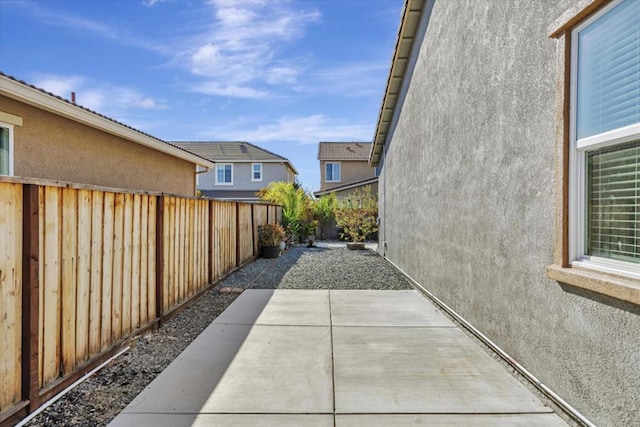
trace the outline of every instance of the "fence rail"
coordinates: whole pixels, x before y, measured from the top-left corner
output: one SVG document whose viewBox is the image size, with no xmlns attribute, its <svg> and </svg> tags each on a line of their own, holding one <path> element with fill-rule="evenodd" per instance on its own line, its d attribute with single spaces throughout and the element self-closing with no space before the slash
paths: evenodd
<svg viewBox="0 0 640 427">
<path fill-rule="evenodd" d="M 158 324 L 224 276 L 257 255 L 257 226 L 269 222 L 280 222 L 281 206 L 230 202 L 145 193 L 136 193 L 61 183 L 0 178 L 0 359 L 0 424 L 9 425 L 24 417 L 126 344 L 128 338 Z"/>
</svg>

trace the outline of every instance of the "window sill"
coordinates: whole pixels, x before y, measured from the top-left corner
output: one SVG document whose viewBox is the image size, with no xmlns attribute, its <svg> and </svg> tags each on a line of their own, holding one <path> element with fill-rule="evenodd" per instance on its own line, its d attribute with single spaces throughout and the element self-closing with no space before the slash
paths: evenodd
<svg viewBox="0 0 640 427">
<path fill-rule="evenodd" d="M 547 277 L 556 281 L 587 290 L 605 295 L 616 299 L 628 302 L 633 304 L 640 305 L 640 283 L 636 280 L 591 270 L 574 267 L 568 268 L 557 265 L 551 265 L 546 268 Z"/>
</svg>

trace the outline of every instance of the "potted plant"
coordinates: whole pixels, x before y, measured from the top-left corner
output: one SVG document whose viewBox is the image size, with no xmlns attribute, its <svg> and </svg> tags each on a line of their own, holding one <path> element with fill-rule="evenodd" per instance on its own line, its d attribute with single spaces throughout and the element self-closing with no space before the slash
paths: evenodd
<svg viewBox="0 0 640 427">
<path fill-rule="evenodd" d="M 300 236 L 302 236 L 307 243 L 307 247 L 314 247 L 317 222 L 316 220 L 310 220 L 310 221 L 302 223 L 300 229 Z M 301 241 L 303 240 L 301 237 Z"/>
<path fill-rule="evenodd" d="M 339 206 L 336 210 L 336 217 L 337 225 L 342 228 L 341 237 L 350 241 L 347 245 L 347 249 L 365 249 L 364 242 L 367 236 L 378 231 L 377 218 L 378 210 L 377 201 L 371 193 L 370 189 L 367 185 L 363 190 L 357 189 L 351 196 L 346 199 L 341 201 Z"/>
<path fill-rule="evenodd" d="M 285 229 L 279 224 L 273 223 L 271 224 L 265 224 L 258 227 L 258 239 L 259 245 L 262 249 L 263 258 L 276 258 L 279 256 L 281 249 L 281 244 L 286 238 Z"/>
</svg>

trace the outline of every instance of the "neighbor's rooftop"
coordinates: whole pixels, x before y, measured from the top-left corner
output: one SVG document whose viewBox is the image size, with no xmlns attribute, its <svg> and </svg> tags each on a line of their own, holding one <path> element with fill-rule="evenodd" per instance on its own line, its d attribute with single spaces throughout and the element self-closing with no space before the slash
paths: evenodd
<svg viewBox="0 0 640 427">
<path fill-rule="evenodd" d="M 318 160 L 345 160 L 368 161 L 370 149 L 371 149 L 371 143 L 367 142 L 320 142 L 318 148 Z"/>
</svg>

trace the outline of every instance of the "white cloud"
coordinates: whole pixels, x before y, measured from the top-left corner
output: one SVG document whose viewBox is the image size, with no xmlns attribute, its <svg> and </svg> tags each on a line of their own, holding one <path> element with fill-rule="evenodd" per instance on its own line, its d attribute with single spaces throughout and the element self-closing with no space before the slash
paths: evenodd
<svg viewBox="0 0 640 427">
<path fill-rule="evenodd" d="M 226 85 L 213 81 L 208 81 L 191 87 L 193 91 L 204 94 L 240 98 L 246 98 L 255 99 L 264 98 L 268 95 L 267 91 L 256 89 L 246 86 Z"/>
<path fill-rule="evenodd" d="M 373 135 L 373 126 L 360 123 L 350 123 L 343 120 L 332 118 L 319 114 L 302 117 L 284 117 L 279 119 L 274 123 L 264 124 L 248 128 L 230 127 L 210 129 L 200 135 L 204 138 L 213 139 L 245 140 L 251 142 L 290 141 L 304 145 L 311 144 L 316 144 L 320 141 L 370 141 Z"/>
<path fill-rule="evenodd" d="M 295 59 L 283 60 L 279 57 L 279 52 L 284 45 L 302 36 L 307 25 L 318 20 L 321 14 L 315 10 L 297 10 L 289 7 L 289 2 L 280 0 L 263 1 L 259 0 L 213 0 L 209 2 L 214 12 L 214 19 L 208 29 L 195 38 L 191 48 L 184 50 L 176 56 L 175 63 L 185 65 L 191 73 L 204 79 L 204 83 L 196 84 L 193 89 L 199 92 L 216 95 L 247 97 L 261 97 L 266 93 L 268 85 L 291 84 L 301 72 L 300 66 Z M 202 90 L 203 87 L 215 90 Z"/>
<path fill-rule="evenodd" d="M 106 115 L 120 115 L 123 111 L 132 109 L 155 110 L 167 108 L 167 101 L 147 96 L 134 89 L 103 82 L 97 82 L 82 76 L 70 76 L 48 75 L 35 80 L 34 85 L 63 98 L 70 99 L 72 91 L 76 93 L 76 100 L 77 104 Z"/>
<path fill-rule="evenodd" d="M 148 7 L 152 7 L 157 4 L 165 0 L 143 0 L 143 5 Z"/>
<path fill-rule="evenodd" d="M 125 28 L 121 28 L 98 21 L 71 14 L 67 11 L 59 11 L 45 6 L 41 3 L 31 2 L 18 2 L 17 4 L 28 9 L 29 13 L 43 24 L 67 28 L 73 30 L 80 30 L 87 33 L 92 33 L 101 37 L 127 45 L 133 46 L 147 50 L 168 54 L 170 50 L 165 44 L 133 34 Z M 152 4 L 162 0 L 147 0 Z"/>
</svg>

